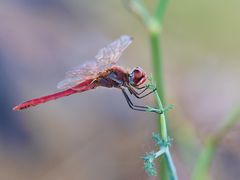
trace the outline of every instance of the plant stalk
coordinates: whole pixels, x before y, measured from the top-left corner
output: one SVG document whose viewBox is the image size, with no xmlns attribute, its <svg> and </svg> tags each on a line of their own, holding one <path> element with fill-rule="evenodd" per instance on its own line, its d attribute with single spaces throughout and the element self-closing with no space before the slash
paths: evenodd
<svg viewBox="0 0 240 180">
<path fill-rule="evenodd" d="M 150 38 L 151 52 L 152 56 L 153 72 L 154 80 L 155 80 L 158 93 L 161 98 L 163 105 L 165 105 L 165 95 L 163 87 L 163 69 L 162 56 L 160 44 L 159 40 L 160 36 L 160 34 L 155 32 L 149 34 Z"/>
<path fill-rule="evenodd" d="M 166 146 L 165 153 L 162 157 L 162 160 L 164 160 L 164 163 L 160 164 L 162 165 L 164 164 L 163 168 L 160 169 L 163 169 L 164 167 L 164 171 L 159 172 L 161 173 L 165 173 L 164 176 L 161 176 L 161 179 L 168 179 L 168 176 L 170 180 L 176 180 L 178 179 L 176 169 L 173 162 L 169 149 L 169 146 Z M 160 116 L 160 121 L 159 119 L 160 125 L 160 131 L 161 137 L 164 141 L 166 143 L 169 141 L 167 132 L 167 128 L 165 115 L 163 112 Z M 160 110 L 164 112 L 164 108 L 162 102 L 158 93 L 159 92 L 155 92 L 156 99 L 159 109 Z M 166 167 L 167 164 L 167 169 Z"/>
</svg>

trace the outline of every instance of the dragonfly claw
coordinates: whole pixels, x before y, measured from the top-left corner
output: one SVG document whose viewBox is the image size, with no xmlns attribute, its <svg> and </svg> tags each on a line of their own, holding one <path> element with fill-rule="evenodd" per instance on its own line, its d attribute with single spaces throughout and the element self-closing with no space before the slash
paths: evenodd
<svg viewBox="0 0 240 180">
<path fill-rule="evenodd" d="M 149 106 L 145 106 L 147 107 L 147 111 L 150 112 L 154 112 L 160 114 L 164 114 L 162 113 L 167 112 L 172 109 L 173 109 L 173 105 L 168 105 L 167 107 L 162 110 L 158 109 L 159 108 L 154 108 Z"/>
<path fill-rule="evenodd" d="M 162 114 L 164 112 L 159 109 L 148 106 L 147 107 L 147 111 L 150 112 L 154 112 L 160 114 Z"/>
</svg>

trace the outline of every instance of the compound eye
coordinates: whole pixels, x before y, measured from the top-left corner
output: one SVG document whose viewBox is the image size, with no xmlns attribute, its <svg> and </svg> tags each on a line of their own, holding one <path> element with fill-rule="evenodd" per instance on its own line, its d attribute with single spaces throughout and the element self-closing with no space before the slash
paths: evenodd
<svg viewBox="0 0 240 180">
<path fill-rule="evenodd" d="M 134 69 L 131 74 L 132 76 L 132 85 L 137 86 L 138 86 L 142 84 L 146 81 L 146 75 L 144 71 L 139 67 L 138 67 Z"/>
<path fill-rule="evenodd" d="M 138 79 L 139 78 L 141 78 L 143 73 L 141 73 L 143 72 L 138 69 L 135 69 L 133 73 L 134 73 L 134 77 Z"/>
</svg>

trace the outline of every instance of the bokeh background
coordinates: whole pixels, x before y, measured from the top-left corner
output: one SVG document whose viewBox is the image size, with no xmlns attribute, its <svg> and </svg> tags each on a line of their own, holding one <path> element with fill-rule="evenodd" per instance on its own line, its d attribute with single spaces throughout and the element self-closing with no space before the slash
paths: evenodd
<svg viewBox="0 0 240 180">
<path fill-rule="evenodd" d="M 97 50 L 123 34 L 128 34 L 134 37 L 134 43 L 126 50 L 119 63 L 123 66 L 129 68 L 136 66 L 142 67 L 151 75 L 151 59 L 147 33 L 138 19 L 127 10 L 122 0 L 81 1 L 71 0 L 1 0 L 0 5 L 0 80 L 1 84 L 0 93 L 0 180 L 63 180 L 68 179 L 75 180 L 84 179 L 89 180 L 158 179 L 152 177 L 148 177 L 143 168 L 143 163 L 140 158 L 144 153 L 155 149 L 150 136 L 155 130 L 156 116 L 152 114 L 132 111 L 128 106 L 119 90 L 102 88 L 50 102 L 35 108 L 20 112 L 15 112 L 11 110 L 13 106 L 23 101 L 49 93 L 55 92 L 57 83 L 64 78 L 65 71 L 89 59 L 93 59 Z M 190 175 L 204 139 L 219 127 L 230 112 L 239 105 L 240 95 L 240 60 L 240 39 L 239 35 L 240 29 L 240 2 L 235 0 L 223 1 L 183 1 L 171 1 L 164 23 L 163 40 L 165 83 L 168 104 L 174 104 L 175 108 L 169 114 L 169 123 L 171 127 L 171 136 L 175 139 L 171 149 L 180 179 L 190 179 Z M 222 180 L 229 179 L 240 179 L 240 157 L 239 124 L 227 134 L 216 153 L 210 173 L 214 179 Z M 133 100 L 139 104 L 154 105 L 153 97 L 149 97 L 144 100 Z M 150 9 L 154 7 L 154 0 L 146 2 Z"/>
</svg>

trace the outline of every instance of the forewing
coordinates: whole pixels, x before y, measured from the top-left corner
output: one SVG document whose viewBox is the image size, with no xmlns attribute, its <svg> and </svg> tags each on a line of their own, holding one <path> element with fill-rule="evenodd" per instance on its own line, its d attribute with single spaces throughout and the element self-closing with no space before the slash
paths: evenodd
<svg viewBox="0 0 240 180">
<path fill-rule="evenodd" d="M 133 39 L 132 37 L 125 35 L 122 36 L 108 45 L 98 51 L 97 55 L 95 56 L 97 63 L 98 69 L 103 70 L 108 68 L 114 65 L 118 60 L 123 52 L 131 43 Z"/>
<path fill-rule="evenodd" d="M 74 68 L 66 73 L 66 78 L 62 81 L 58 83 L 57 88 L 62 89 L 70 88 L 73 87 L 83 81 L 87 79 L 93 78 L 96 77 L 96 76 L 99 71 L 97 66 L 97 62 L 95 61 L 87 61 L 87 62 L 79 66 Z"/>
<path fill-rule="evenodd" d="M 82 65 L 81 65 L 66 73 L 66 78 L 62 81 L 58 83 L 57 87 L 60 89 L 70 88 L 73 87 L 83 81 L 87 79 L 96 78 L 98 73 L 107 69 L 114 65 L 118 60 L 123 52 L 131 43 L 133 39 L 132 37 L 125 35 L 124 35 L 119 38 L 103 48 L 99 50 L 96 56 L 95 55 L 96 60 L 94 61 L 88 61 Z"/>
</svg>

